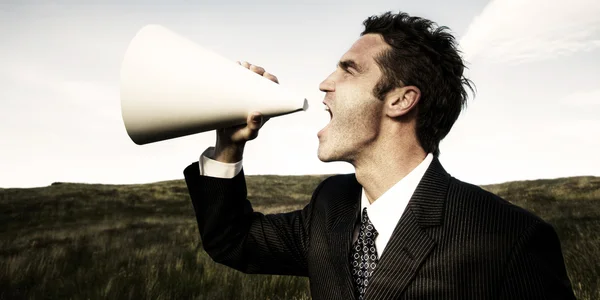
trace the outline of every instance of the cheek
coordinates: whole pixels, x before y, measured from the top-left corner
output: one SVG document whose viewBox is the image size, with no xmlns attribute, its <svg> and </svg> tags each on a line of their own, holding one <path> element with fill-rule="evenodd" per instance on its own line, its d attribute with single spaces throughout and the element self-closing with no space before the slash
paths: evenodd
<svg viewBox="0 0 600 300">
<path fill-rule="evenodd" d="M 349 127 L 348 129 L 353 131 L 362 130 L 371 130 L 375 128 L 381 118 L 382 102 L 372 95 L 372 90 L 357 84 L 344 84 L 341 89 L 339 86 L 336 92 L 336 107 L 333 120 L 342 123 Z"/>
<path fill-rule="evenodd" d="M 373 106 L 359 105 L 354 105 L 356 106 L 346 108 L 349 109 L 339 118 L 334 126 L 339 134 L 338 137 L 343 140 L 347 140 L 349 142 L 353 142 L 362 143 L 371 140 L 379 134 L 379 123 L 378 115 Z"/>
<path fill-rule="evenodd" d="M 360 117 L 356 121 L 358 126 L 368 135 L 375 135 L 379 132 L 379 128 L 382 114 L 381 105 L 377 102 L 373 102 L 378 100 L 371 98 L 365 98 L 364 101 L 368 102 L 360 107 L 360 112 L 356 115 Z"/>
</svg>

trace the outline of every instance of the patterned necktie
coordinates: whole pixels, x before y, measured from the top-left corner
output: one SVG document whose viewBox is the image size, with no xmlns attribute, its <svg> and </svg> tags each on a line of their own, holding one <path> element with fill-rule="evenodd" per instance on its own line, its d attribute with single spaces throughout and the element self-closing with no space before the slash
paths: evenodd
<svg viewBox="0 0 600 300">
<path fill-rule="evenodd" d="M 364 295 L 369 282 L 369 279 L 372 275 L 378 262 L 378 258 L 375 243 L 375 239 L 378 234 L 368 217 L 366 207 L 364 207 L 362 214 L 361 223 L 357 240 L 354 244 L 351 260 L 352 264 L 352 273 L 354 282 L 356 298 L 359 300 L 364 300 Z"/>
</svg>

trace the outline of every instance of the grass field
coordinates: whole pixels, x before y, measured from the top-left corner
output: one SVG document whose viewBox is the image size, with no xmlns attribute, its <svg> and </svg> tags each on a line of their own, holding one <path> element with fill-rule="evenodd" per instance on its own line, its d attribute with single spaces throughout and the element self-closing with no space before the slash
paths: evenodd
<svg viewBox="0 0 600 300">
<path fill-rule="evenodd" d="M 59 183 L 46 187 L 23 189 L 0 189 L 0 299 L 308 299 L 308 281 L 303 278 L 280 276 L 246 275 L 212 262 L 202 249 L 190 200 L 183 180 L 140 185 L 110 185 Z M 561 239 L 568 271 L 578 299 L 600 299 L 600 177 L 577 177 L 563 179 L 514 182 L 483 187 L 515 203 L 533 211 L 554 225 Z M 325 176 L 248 176 L 249 197 L 256 210 L 268 213 L 286 211 L 302 207 L 310 198 L 312 191 Z"/>
</svg>

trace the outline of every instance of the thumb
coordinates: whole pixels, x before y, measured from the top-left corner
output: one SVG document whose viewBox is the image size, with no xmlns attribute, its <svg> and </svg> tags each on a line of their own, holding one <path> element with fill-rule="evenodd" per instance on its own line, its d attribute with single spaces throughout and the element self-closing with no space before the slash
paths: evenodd
<svg viewBox="0 0 600 300">
<path fill-rule="evenodd" d="M 257 112 L 252 112 L 254 113 L 249 114 L 247 118 L 247 124 L 245 128 L 244 127 L 240 133 L 240 134 L 246 138 L 244 139 L 250 140 L 255 139 L 258 135 L 259 129 L 262 127 L 264 118 L 262 114 Z"/>
<path fill-rule="evenodd" d="M 258 112 L 254 112 L 249 115 L 247 122 L 248 127 L 252 129 L 253 130 L 257 130 L 261 128 L 262 127 L 264 118 L 262 114 Z"/>
</svg>

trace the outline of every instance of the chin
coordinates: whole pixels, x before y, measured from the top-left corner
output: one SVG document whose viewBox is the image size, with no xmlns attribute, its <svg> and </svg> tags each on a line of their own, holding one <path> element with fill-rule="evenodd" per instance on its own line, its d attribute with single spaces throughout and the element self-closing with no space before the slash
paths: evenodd
<svg viewBox="0 0 600 300">
<path fill-rule="evenodd" d="M 319 160 L 326 163 L 331 162 L 335 161 L 331 159 L 330 159 L 320 156 L 319 155 Z"/>
<path fill-rule="evenodd" d="M 325 155 L 319 150 L 317 155 L 320 161 L 325 162 L 329 162 L 329 161 L 326 155 Z"/>
<path fill-rule="evenodd" d="M 318 150 L 317 157 L 318 155 L 319 160 L 321 160 L 323 162 L 330 162 L 332 161 L 331 154 L 326 151 L 320 146 Z"/>
<path fill-rule="evenodd" d="M 328 151 L 327 149 L 319 148 L 318 153 L 318 158 L 323 162 L 327 162 L 346 161 L 341 157 L 339 157 L 339 153 L 335 153 L 335 151 Z"/>
</svg>

